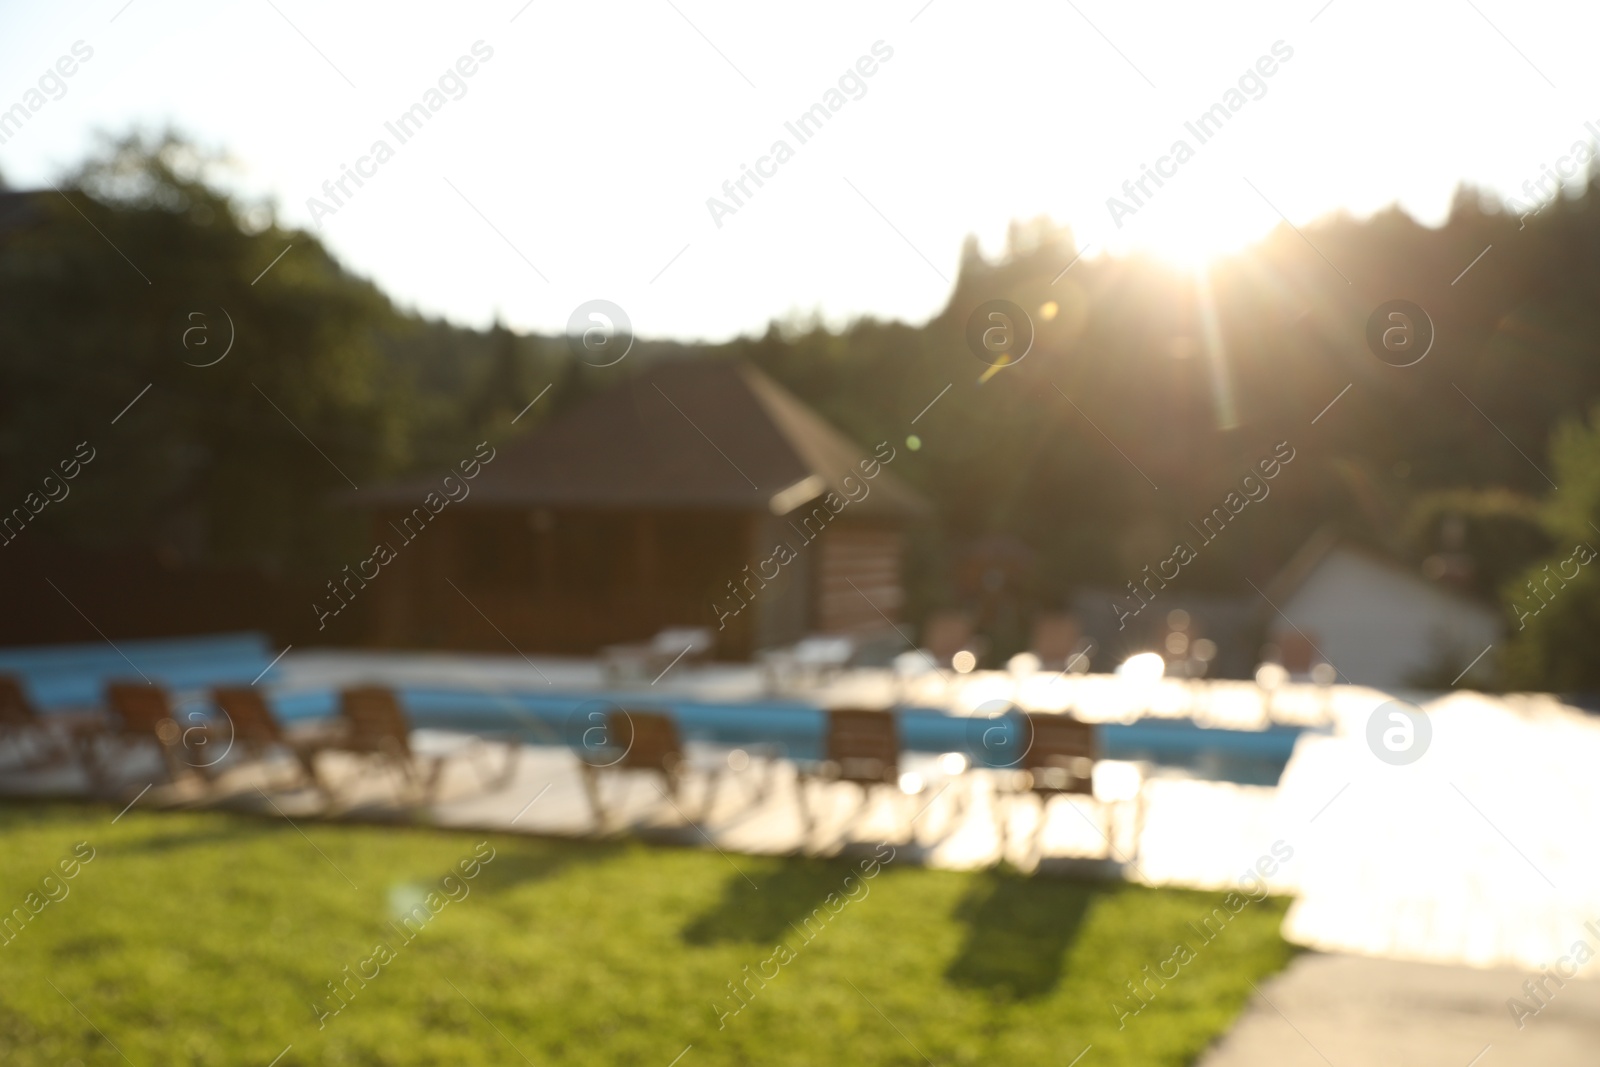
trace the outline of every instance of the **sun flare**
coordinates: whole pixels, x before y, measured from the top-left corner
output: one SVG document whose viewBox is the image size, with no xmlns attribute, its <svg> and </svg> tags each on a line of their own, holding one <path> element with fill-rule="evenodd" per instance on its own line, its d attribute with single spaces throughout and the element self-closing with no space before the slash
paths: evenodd
<svg viewBox="0 0 1600 1067">
<path fill-rule="evenodd" d="M 1249 226 L 1244 220 L 1222 213 L 1207 213 L 1169 220 L 1166 225 L 1154 229 L 1136 246 L 1155 258 L 1185 270 L 1199 271 L 1228 256 L 1236 254 L 1260 238 L 1262 234 Z"/>
</svg>

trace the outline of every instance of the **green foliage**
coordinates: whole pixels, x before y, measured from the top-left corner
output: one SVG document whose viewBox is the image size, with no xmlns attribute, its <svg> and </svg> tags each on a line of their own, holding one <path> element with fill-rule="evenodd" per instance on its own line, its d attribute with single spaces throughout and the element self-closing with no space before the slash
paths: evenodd
<svg viewBox="0 0 1600 1067">
<path fill-rule="evenodd" d="M 1550 548 L 1551 541 L 1540 522 L 1538 501 L 1532 496 L 1502 488 L 1480 490 L 1456 489 L 1427 492 L 1414 499 L 1399 538 L 1408 554 L 1420 560 L 1443 549 L 1465 552 L 1474 562 L 1470 588 L 1485 599 L 1495 599 L 1507 582 Z M 1451 523 L 1458 523 L 1462 541 L 1458 546 L 1447 545 L 1445 533 Z"/>
<path fill-rule="evenodd" d="M 339 267 L 313 235 L 280 229 L 205 182 L 208 162 L 171 135 L 156 142 L 127 137 L 81 169 L 60 193 L 41 194 L 31 202 L 39 217 L 7 240 L 0 252 L 0 287 L 8 308 L 0 320 L 0 494 L 16 501 L 84 440 L 96 450 L 96 460 L 72 486 L 74 506 L 48 509 L 40 519 L 61 539 L 96 548 L 155 543 L 195 558 L 278 566 L 325 552 L 331 539 L 324 507 L 331 493 L 357 483 L 397 470 L 406 452 L 405 404 L 382 372 L 383 340 L 404 325 L 382 293 Z M 148 384 L 149 392 L 118 418 Z"/>
<path fill-rule="evenodd" d="M 301 827 L 214 813 L 128 813 L 114 827 L 102 808 L 0 808 L 0 890 L 11 908 L 79 841 L 90 841 L 97 855 L 0 953 L 0 1060 L 23 1067 L 77 1060 L 89 1067 L 124 1063 L 107 1039 L 135 1063 L 266 1064 L 292 1043 L 280 1067 L 311 1063 L 411 1064 L 668 1063 L 692 1043 L 694 1064 L 919 1064 L 1066 1063 L 1092 1043 L 1095 1063 L 1139 1067 L 1189 1065 L 1236 1016 L 1260 979 L 1284 966 L 1292 950 L 1277 935 L 1285 902 L 1250 903 L 1122 1028 L 1115 1007 L 1133 1004 L 1125 985 L 1161 965 L 1222 900 L 1219 894 L 915 869 L 891 861 L 870 881 L 845 883 L 860 867 L 844 862 L 735 856 L 738 874 L 713 852 L 492 836 L 495 858 L 418 935 L 320 1027 L 313 1006 L 384 939 L 396 897 L 437 883 L 482 838 L 417 829 L 314 825 Z M 795 953 L 735 1016 L 728 984 L 760 971 L 780 941 Z M 794 928 L 834 893 L 856 896 L 803 937 Z"/>
<path fill-rule="evenodd" d="M 1424 228 L 1395 210 L 1366 219 L 1328 218 L 1300 235 L 1287 227 L 1198 277 L 1143 258 L 1081 257 L 1072 233 L 1041 219 L 1013 227 L 1005 254 L 991 262 L 969 241 L 948 306 L 922 326 L 862 319 L 838 331 L 801 318 L 716 346 L 637 339 L 627 361 L 599 370 L 573 360 L 564 338 L 470 329 L 396 310 L 377 288 L 339 267 L 313 235 L 278 228 L 270 211 L 221 192 L 217 162 L 171 136 L 114 142 L 55 192 L 29 196 L 29 222 L 8 228 L 0 258 L 0 506 L 12 507 L 85 439 L 99 457 L 73 487 L 73 505 L 45 510 L 38 535 L 98 549 L 162 548 L 201 566 L 244 561 L 275 574 L 347 557 L 364 516 L 330 505 L 350 487 L 452 463 L 479 441 L 511 439 L 660 359 L 745 358 L 767 371 L 856 441 L 899 448 L 894 470 L 933 502 L 934 516 L 912 530 L 907 579 L 910 622 L 943 605 L 968 609 L 1000 655 L 1024 638 L 1028 616 L 1088 590 L 1118 589 L 1152 559 L 1161 558 L 1281 440 L 1302 457 L 1181 576 L 1180 594 L 1246 598 L 1323 525 L 1417 565 L 1455 550 L 1471 556 L 1472 593 L 1489 600 L 1551 543 L 1580 535 L 1569 516 L 1533 523 L 1527 500 L 1546 491 L 1540 442 L 1599 398 L 1600 195 L 1563 196 L 1524 221 L 1464 189 L 1444 227 Z M 1391 368 L 1367 351 L 1363 329 L 1377 302 L 1403 296 L 1427 308 L 1439 340 L 1415 367 Z M 966 349 L 965 320 L 981 302 L 1008 298 L 1031 315 L 1037 338 L 1023 361 L 995 373 Z M 180 343 L 198 311 L 218 342 L 225 308 L 238 334 L 229 358 L 211 368 Z M 984 585 L 974 545 L 1016 545 L 1029 562 L 999 591 Z M 1519 684 L 1559 684 L 1582 675 L 1532 650 L 1516 654 Z M 1438 537 L 1448 516 L 1465 520 L 1465 544 L 1453 550 Z M 1586 513 L 1564 475 L 1550 506 Z M 1458 286 L 1450 282 L 1490 243 L 1495 247 Z M 147 384 L 153 387 L 114 427 L 109 423 Z M 1576 606 L 1540 615 L 1548 628 Z"/>
<path fill-rule="evenodd" d="M 1509 685 L 1570 691 L 1600 689 L 1600 655 L 1596 655 L 1595 640 L 1600 631 L 1600 529 L 1600 416 L 1598 405 L 1585 423 L 1575 420 L 1562 424 L 1553 435 L 1549 451 L 1552 475 L 1559 488 L 1551 490 L 1540 505 L 1539 519 L 1551 542 L 1550 552 L 1505 584 L 1503 592 L 1511 615 L 1512 640 L 1503 661 Z"/>
</svg>

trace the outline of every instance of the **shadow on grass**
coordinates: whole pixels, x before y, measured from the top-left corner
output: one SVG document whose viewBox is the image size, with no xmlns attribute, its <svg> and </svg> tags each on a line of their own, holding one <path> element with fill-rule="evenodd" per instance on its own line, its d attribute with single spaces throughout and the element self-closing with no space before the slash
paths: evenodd
<svg viewBox="0 0 1600 1067">
<path fill-rule="evenodd" d="M 120 935 L 113 933 L 93 933 L 71 936 L 61 940 L 50 948 L 50 956 L 54 962 L 71 964 L 91 961 L 112 955 L 124 948 L 125 942 Z"/>
<path fill-rule="evenodd" d="M 286 833 L 293 834 L 293 828 L 286 825 L 229 820 L 226 824 L 204 829 L 195 829 L 176 832 L 159 832 L 149 836 L 120 840 L 104 847 L 111 850 L 113 854 L 167 853 L 183 849 L 203 847 L 219 844 L 236 845 Z"/>
<path fill-rule="evenodd" d="M 853 862 L 790 859 L 773 869 L 752 875 L 759 891 L 737 873 L 725 880 L 720 900 L 685 926 L 681 936 L 686 943 L 699 946 L 730 942 L 745 942 L 768 947 L 793 931 L 791 924 L 804 922 L 833 892 L 844 898 L 851 890 L 860 896 L 861 872 Z M 848 886 L 845 878 L 853 876 Z"/>
<path fill-rule="evenodd" d="M 575 867 L 595 865 L 606 862 L 626 850 L 626 845 L 597 842 L 576 842 L 509 838 L 499 835 L 486 835 L 493 838 L 494 859 L 482 866 L 476 884 L 481 889 L 491 893 L 503 892 L 526 884 L 550 880 Z"/>
<path fill-rule="evenodd" d="M 120 841 L 102 847 L 123 855 L 173 853 L 188 849 L 203 849 L 215 846 L 242 846 L 268 839 L 289 839 L 307 831 L 339 831 L 357 840 L 362 834 L 413 834 L 423 837 L 443 837 L 459 841 L 459 861 L 472 860 L 476 854 L 476 843 L 490 837 L 495 853 L 493 860 L 482 865 L 473 884 L 492 893 L 512 889 L 522 884 L 553 879 L 572 867 L 604 863 L 618 854 L 626 846 L 611 843 L 566 841 L 461 832 L 413 824 L 390 828 L 367 823 L 320 822 L 296 825 L 268 817 L 232 817 L 214 826 L 177 831 L 162 830 L 145 837 Z M 452 860 L 433 875 L 459 874 Z M 419 871 L 415 877 L 426 879 L 431 872 Z"/>
<path fill-rule="evenodd" d="M 1113 888 L 1081 882 L 1028 878 L 1006 871 L 992 871 L 976 877 L 972 889 L 956 909 L 954 918 L 968 928 L 962 948 L 945 972 L 946 981 L 958 987 L 986 991 L 1001 999 L 1022 1000 L 1045 996 L 1060 983 L 1066 952 L 1077 936 L 1093 898 L 1115 892 Z"/>
</svg>

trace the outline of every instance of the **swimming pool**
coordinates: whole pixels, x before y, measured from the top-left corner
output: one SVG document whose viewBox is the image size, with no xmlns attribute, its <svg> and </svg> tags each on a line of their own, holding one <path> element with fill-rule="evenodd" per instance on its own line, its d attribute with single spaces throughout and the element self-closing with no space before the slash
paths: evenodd
<svg viewBox="0 0 1600 1067">
<path fill-rule="evenodd" d="M 808 702 L 776 698 L 729 702 L 670 697 L 641 698 L 636 692 L 476 692 L 427 686 L 396 687 L 406 711 L 417 727 L 516 737 L 525 743 L 583 748 L 603 742 L 606 713 L 625 708 L 671 714 L 686 740 L 731 745 L 771 745 L 789 759 L 820 759 L 826 719 L 824 711 Z M 1256 785 L 1276 784 L 1304 728 L 1277 724 L 1260 731 L 1208 728 L 1190 719 L 1147 718 L 1128 723 L 1096 724 L 1100 753 L 1110 759 L 1142 760 L 1200 777 Z M 977 718 L 951 715 L 939 708 L 911 706 L 896 709 L 902 749 L 925 753 L 963 752 L 976 766 L 1004 767 L 1020 760 L 1023 734 L 1019 717 Z M 337 693 L 317 691 L 274 696 L 275 711 L 286 721 L 310 720 L 335 714 Z"/>
<path fill-rule="evenodd" d="M 671 714 L 686 740 L 739 746 L 768 745 L 791 759 L 820 758 L 826 715 L 814 702 L 779 698 L 716 700 L 640 691 L 485 689 L 458 684 L 394 685 L 409 716 L 417 727 L 516 737 L 527 744 L 585 747 L 604 737 L 605 713 L 622 707 Z M 0 649 L 0 669 L 24 676 L 31 696 L 44 710 L 100 705 L 106 680 L 141 676 L 170 690 L 181 701 L 175 711 L 186 724 L 212 714 L 205 692 L 216 684 L 261 684 L 278 717 L 287 722 L 314 720 L 336 715 L 339 696 L 334 688 L 271 689 L 283 673 L 264 635 L 249 633 L 204 637 L 148 639 L 122 643 Z M 1145 761 L 1196 776 L 1249 784 L 1276 784 L 1303 729 L 1276 725 L 1258 731 L 1208 728 L 1191 719 L 1152 718 L 1096 725 L 1099 748 L 1106 758 Z M 902 748 L 919 753 L 962 752 L 977 766 L 1002 767 L 1016 764 L 1023 732 L 1016 716 L 991 719 L 954 716 L 933 705 L 897 708 Z"/>
</svg>

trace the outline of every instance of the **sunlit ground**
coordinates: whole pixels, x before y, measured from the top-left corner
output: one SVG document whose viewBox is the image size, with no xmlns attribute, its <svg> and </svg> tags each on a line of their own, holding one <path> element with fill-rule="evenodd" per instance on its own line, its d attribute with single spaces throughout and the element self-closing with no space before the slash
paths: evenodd
<svg viewBox="0 0 1600 1067">
<path fill-rule="evenodd" d="M 1283 967 L 1293 950 L 1278 936 L 1284 901 L 1245 905 L 1208 944 L 1193 929 L 1223 901 L 1220 894 L 916 869 L 895 861 L 766 859 L 630 843 L 570 843 L 380 827 L 290 825 L 218 814 L 147 814 L 81 806 L 0 807 L 0 889 L 7 909 L 56 894 L 0 951 L 0 1062 L 22 1065 L 268 1064 L 291 1045 L 278 1064 L 670 1064 L 691 1045 L 680 1064 L 1066 1064 L 1092 1044 L 1092 1064 L 1186 1065 L 1237 1016 L 1257 980 Z M 1119 1030 L 1117 1011 L 1137 1006 L 1125 986 L 1148 966 L 1176 974 Z M 387 923 L 433 889 L 435 912 L 407 944 Z M 94 854 L 69 880 L 43 881 L 83 841 Z M 758 972 L 775 978 L 751 981 L 742 1011 L 728 986 Z M 1182 968 L 1171 962 L 1178 941 L 1198 948 Z"/>
</svg>

